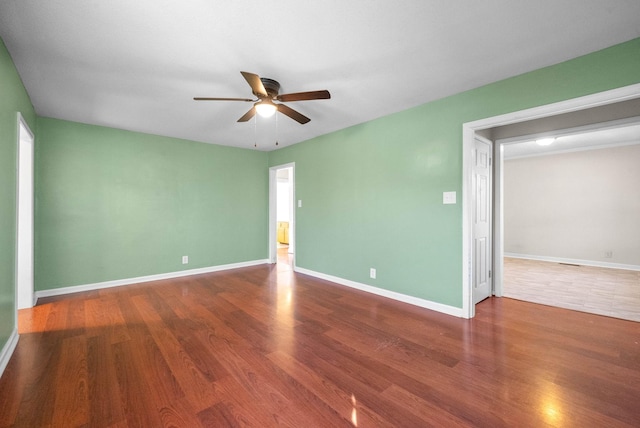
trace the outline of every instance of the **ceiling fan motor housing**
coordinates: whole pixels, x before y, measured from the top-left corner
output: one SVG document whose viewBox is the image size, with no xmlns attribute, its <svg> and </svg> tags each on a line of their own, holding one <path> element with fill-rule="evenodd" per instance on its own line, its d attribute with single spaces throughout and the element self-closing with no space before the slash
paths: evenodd
<svg viewBox="0 0 640 428">
<path fill-rule="evenodd" d="M 276 81 L 272 79 L 266 78 L 261 77 L 260 80 L 261 80 L 266 91 L 270 98 L 276 98 L 279 92 L 280 86 L 279 82 Z"/>
</svg>

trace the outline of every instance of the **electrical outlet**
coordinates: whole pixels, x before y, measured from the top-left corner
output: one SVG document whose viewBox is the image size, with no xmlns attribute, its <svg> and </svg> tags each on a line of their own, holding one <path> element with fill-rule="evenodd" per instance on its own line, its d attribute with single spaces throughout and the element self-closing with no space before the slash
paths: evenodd
<svg viewBox="0 0 640 428">
<path fill-rule="evenodd" d="M 604 252 L 604 257 L 607 258 L 612 258 L 613 252 L 612 250 L 609 250 Z"/>
<path fill-rule="evenodd" d="M 182 264 L 188 264 L 189 260 L 188 256 L 182 256 Z"/>
<path fill-rule="evenodd" d="M 375 268 L 370 268 L 370 278 L 372 279 L 376 279 L 376 277 L 377 273 Z"/>
</svg>

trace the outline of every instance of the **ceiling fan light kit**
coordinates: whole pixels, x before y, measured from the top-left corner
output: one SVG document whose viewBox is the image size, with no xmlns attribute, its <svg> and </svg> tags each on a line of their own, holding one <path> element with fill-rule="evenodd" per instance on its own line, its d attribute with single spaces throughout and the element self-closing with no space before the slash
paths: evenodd
<svg viewBox="0 0 640 428">
<path fill-rule="evenodd" d="M 264 100 L 255 104 L 254 106 L 258 114 L 263 117 L 269 117 L 273 116 L 277 109 L 276 105 L 270 101 Z"/>
<path fill-rule="evenodd" d="M 277 111 L 287 116 L 301 124 L 309 123 L 310 119 L 297 111 L 281 103 L 288 102 L 324 99 L 330 99 L 331 96 L 328 90 L 323 90 L 285 94 L 279 95 L 280 83 L 270 78 L 261 78 L 257 74 L 241 71 L 242 75 L 250 86 L 253 94 L 259 99 L 237 98 L 203 97 L 193 97 L 197 101 L 232 101 L 253 102 L 254 106 L 237 121 L 240 122 L 245 122 L 254 117 L 256 113 L 264 117 L 270 117 Z M 279 101 L 278 105 L 272 101 Z"/>
</svg>

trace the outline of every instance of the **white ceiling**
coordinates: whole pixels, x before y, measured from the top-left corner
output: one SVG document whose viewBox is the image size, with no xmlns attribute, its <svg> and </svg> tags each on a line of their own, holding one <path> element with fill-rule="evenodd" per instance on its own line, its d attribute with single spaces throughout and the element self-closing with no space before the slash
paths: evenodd
<svg viewBox="0 0 640 428">
<path fill-rule="evenodd" d="M 586 129 L 560 131 L 553 133 L 548 133 L 539 137 L 555 137 L 555 141 L 551 145 L 541 146 L 533 139 L 503 145 L 503 156 L 505 160 L 526 157 L 572 152 L 577 151 L 598 149 L 618 146 L 640 144 L 640 117 L 633 120 L 618 121 L 611 124 L 597 124 Z"/>
<path fill-rule="evenodd" d="M 259 150 L 274 150 L 276 137 L 282 147 L 482 85 L 586 54 L 640 36 L 640 0 L 523 0 L 449 1 L 331 0 L 308 2 L 289 0 L 239 0 L 226 2 L 206 0 L 0 0 L 0 36 L 4 40 L 39 115 L 210 143 L 251 148 L 257 141 Z M 282 93 L 327 89 L 333 94 L 331 99 L 288 103 L 312 120 L 303 126 L 283 115 L 274 118 L 241 123 L 235 121 L 251 107 L 250 102 L 193 102 L 193 96 L 252 97 L 251 90 L 239 72 L 248 71 L 280 81 Z"/>
</svg>

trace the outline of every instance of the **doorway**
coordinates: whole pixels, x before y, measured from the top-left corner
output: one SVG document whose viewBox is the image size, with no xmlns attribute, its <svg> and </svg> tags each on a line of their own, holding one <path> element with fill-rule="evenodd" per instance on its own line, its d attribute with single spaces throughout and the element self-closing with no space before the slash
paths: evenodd
<svg viewBox="0 0 640 428">
<path fill-rule="evenodd" d="M 33 223 L 34 215 L 34 188 L 33 184 L 34 174 L 34 136 L 23 117 L 18 112 L 17 125 L 18 130 L 17 153 L 17 223 L 16 254 L 16 309 L 30 308 L 34 306 L 34 227 Z"/>
<path fill-rule="evenodd" d="M 291 163 L 269 168 L 269 174 L 270 191 L 269 194 L 269 257 L 270 263 L 279 263 L 288 264 L 292 270 L 294 266 L 295 250 L 295 212 L 294 208 L 295 192 L 295 164 Z"/>
<path fill-rule="evenodd" d="M 525 124 L 540 119 L 549 119 L 552 123 L 554 118 L 584 111 L 594 111 L 599 108 L 604 108 L 632 101 L 640 101 L 640 83 L 595 94 L 516 112 L 484 119 L 463 124 L 463 196 L 462 200 L 463 230 L 463 240 L 462 244 L 463 252 L 462 278 L 463 316 L 471 319 L 475 314 L 475 304 L 473 296 L 473 286 L 475 273 L 473 263 L 473 235 L 474 227 L 473 222 L 474 196 L 473 181 L 473 155 L 477 136 L 484 136 L 491 135 L 491 130 L 500 126 Z M 503 247 L 502 202 L 500 198 L 502 182 L 502 171 L 497 167 L 494 171 L 495 194 L 493 216 L 494 229 L 492 250 L 493 256 L 493 286 L 492 295 L 502 296 L 503 259 L 504 253 Z M 502 153 L 503 147 L 497 143 L 495 149 L 497 153 Z M 498 166 L 500 162 L 495 162 L 494 166 Z M 593 123 L 604 120 L 594 120 Z"/>
<path fill-rule="evenodd" d="M 547 134 L 535 134 L 496 141 L 504 146 L 500 164 L 503 175 L 504 260 L 503 295 L 515 299 L 636 321 L 640 321 L 640 296 L 636 293 L 640 273 L 640 225 L 637 220 L 640 204 L 640 191 L 635 183 L 640 182 L 640 173 L 637 168 L 640 157 L 640 116 L 623 119 L 562 130 Z"/>
</svg>

